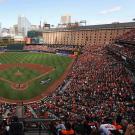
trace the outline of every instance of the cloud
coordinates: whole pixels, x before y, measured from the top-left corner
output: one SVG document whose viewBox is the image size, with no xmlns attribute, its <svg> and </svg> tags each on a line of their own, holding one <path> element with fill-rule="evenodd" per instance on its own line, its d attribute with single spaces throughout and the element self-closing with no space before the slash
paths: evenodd
<svg viewBox="0 0 135 135">
<path fill-rule="evenodd" d="M 107 14 L 119 11 L 123 8 L 120 6 L 116 6 L 112 7 L 112 8 L 101 11 L 100 14 Z"/>
</svg>

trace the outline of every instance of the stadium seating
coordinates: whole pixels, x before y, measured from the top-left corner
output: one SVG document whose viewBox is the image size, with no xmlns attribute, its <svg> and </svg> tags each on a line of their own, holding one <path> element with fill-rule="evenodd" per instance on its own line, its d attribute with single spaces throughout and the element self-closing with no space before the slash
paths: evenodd
<svg viewBox="0 0 135 135">
<path fill-rule="evenodd" d="M 131 124 L 135 122 L 135 82 L 134 77 L 135 73 L 133 73 L 126 67 L 127 61 L 119 59 L 115 56 L 117 55 L 126 59 L 129 59 L 134 62 L 135 58 L 135 51 L 134 46 L 124 43 L 120 44 L 117 42 L 107 46 L 103 45 L 88 45 L 84 47 L 83 52 L 75 61 L 71 71 L 67 77 L 61 85 L 57 89 L 57 90 L 50 95 L 45 97 L 40 101 L 24 105 L 24 117 L 29 118 L 46 118 L 59 119 L 70 122 L 74 128 L 76 132 L 82 135 L 88 135 L 88 131 L 96 135 L 101 124 L 106 123 L 113 124 L 110 122 L 114 121 L 122 126 L 122 120 L 127 120 Z M 15 112 L 16 105 L 12 105 L 4 103 L 1 103 L 1 114 L 5 114 L 7 107 L 10 111 L 9 116 L 13 116 Z M 134 41 L 135 37 L 135 31 L 130 31 L 121 38 L 124 41 Z M 27 46 L 23 49 L 28 50 L 39 50 L 46 51 L 46 49 L 41 46 Z M 78 129 L 77 128 L 78 125 L 82 125 L 85 126 Z M 123 125 L 122 129 L 124 134 L 126 131 Z M 52 127 L 48 128 L 54 133 Z M 91 130 L 87 130 L 88 126 L 91 127 Z M 56 122 L 53 126 L 60 124 Z M 52 123 L 47 123 L 48 125 Z"/>
<path fill-rule="evenodd" d="M 118 41 L 133 42 L 135 42 L 135 29 L 133 29 L 123 35 L 117 38 Z"/>
</svg>

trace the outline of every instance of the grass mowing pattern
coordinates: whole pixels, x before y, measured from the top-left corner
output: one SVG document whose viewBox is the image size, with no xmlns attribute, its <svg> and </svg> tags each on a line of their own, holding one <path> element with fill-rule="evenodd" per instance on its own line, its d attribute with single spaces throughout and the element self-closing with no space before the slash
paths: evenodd
<svg viewBox="0 0 135 135">
<path fill-rule="evenodd" d="M 19 67 L 13 67 L 12 69 L 11 67 L 9 71 L 9 69 L 5 70 L 2 72 L 0 72 L 0 76 L 4 78 L 13 82 L 20 83 L 24 83 L 29 80 L 39 75 L 39 73 L 34 70 L 31 70 L 27 68 L 21 67 L 17 68 Z M 22 74 L 23 75 L 19 77 L 15 75 L 17 71 L 21 72 Z"/>
<path fill-rule="evenodd" d="M 0 63 L 3 64 L 9 64 L 24 63 L 41 64 L 46 66 L 50 66 L 56 69 L 54 71 L 47 75 L 35 81 L 29 86 L 27 90 L 23 91 L 17 91 L 12 89 L 6 82 L 0 81 L 0 97 L 3 97 L 9 99 L 25 100 L 30 99 L 40 94 L 51 84 L 56 80 L 63 74 L 67 67 L 72 61 L 72 59 L 64 56 L 59 56 L 54 54 L 36 53 L 20 53 L 14 52 L 16 53 L 4 53 L 0 54 Z M 14 76 L 12 75 L 18 70 L 17 66 L 16 68 L 12 68 L 4 70 L 5 71 L 0 71 L 0 76 L 9 80 L 11 80 L 17 82 L 23 82 L 27 80 L 28 79 L 30 79 L 26 77 L 28 76 L 31 78 L 36 76 L 40 74 L 36 71 L 28 69 L 23 68 L 25 67 L 20 68 L 21 71 L 24 75 L 18 79 Z M 49 76 L 52 80 L 49 83 L 45 85 L 41 85 L 39 81 L 44 80 L 48 78 Z"/>
</svg>

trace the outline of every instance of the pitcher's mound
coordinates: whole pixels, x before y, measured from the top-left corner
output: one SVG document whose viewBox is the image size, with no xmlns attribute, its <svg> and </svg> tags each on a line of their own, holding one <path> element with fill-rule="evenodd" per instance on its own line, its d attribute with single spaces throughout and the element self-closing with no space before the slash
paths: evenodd
<svg viewBox="0 0 135 135">
<path fill-rule="evenodd" d="M 16 77 L 19 77 L 23 75 L 23 73 L 18 70 L 15 74 Z"/>
</svg>

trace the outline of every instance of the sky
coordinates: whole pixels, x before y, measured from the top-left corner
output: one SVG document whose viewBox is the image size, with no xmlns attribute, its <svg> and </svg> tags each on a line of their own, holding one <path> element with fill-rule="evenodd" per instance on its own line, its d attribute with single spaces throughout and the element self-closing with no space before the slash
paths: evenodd
<svg viewBox="0 0 135 135">
<path fill-rule="evenodd" d="M 30 22 L 35 25 L 39 25 L 40 21 L 45 22 L 52 24 L 56 26 L 60 21 L 60 17 L 63 15 L 67 14 L 71 15 L 72 21 L 77 21 L 86 20 L 88 25 L 103 24 L 115 22 L 127 22 L 132 21 L 133 18 L 135 18 L 135 0 L 0 0 L 0 22 L 2 25 L 2 27 L 10 27 L 17 23 L 17 19 L 19 15 L 23 15 L 27 17 Z"/>
</svg>

